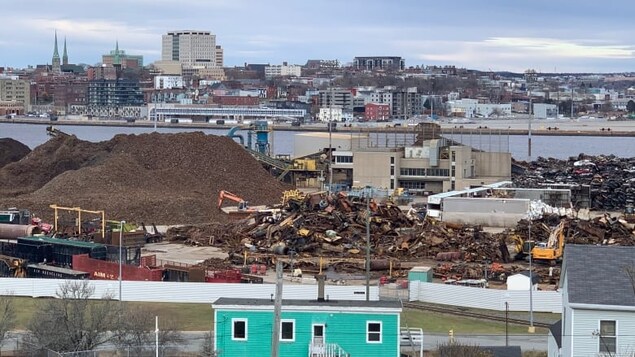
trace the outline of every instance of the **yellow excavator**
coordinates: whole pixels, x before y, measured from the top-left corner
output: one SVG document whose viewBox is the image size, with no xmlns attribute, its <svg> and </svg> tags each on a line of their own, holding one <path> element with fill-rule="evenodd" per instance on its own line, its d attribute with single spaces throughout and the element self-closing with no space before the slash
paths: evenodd
<svg viewBox="0 0 635 357">
<path fill-rule="evenodd" d="M 565 220 L 562 220 L 554 230 L 552 230 L 546 244 L 540 244 L 536 245 L 534 241 L 526 242 L 532 246 L 531 251 L 531 256 L 533 260 L 540 262 L 545 262 L 553 265 L 562 260 L 564 250 L 565 238 L 564 231 L 566 227 Z"/>
</svg>

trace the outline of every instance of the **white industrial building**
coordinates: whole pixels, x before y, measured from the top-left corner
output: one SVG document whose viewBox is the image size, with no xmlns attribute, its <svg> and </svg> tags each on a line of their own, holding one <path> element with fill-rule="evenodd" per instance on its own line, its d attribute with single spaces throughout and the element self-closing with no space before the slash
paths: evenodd
<svg viewBox="0 0 635 357">
<path fill-rule="evenodd" d="M 558 109 L 557 105 L 553 104 L 539 103 L 533 103 L 533 114 L 535 118 L 545 119 L 548 118 L 556 118 L 558 115 Z"/>
<path fill-rule="evenodd" d="M 511 115 L 511 103 L 503 103 L 499 104 L 493 103 L 480 103 L 475 99 L 459 99 L 461 100 L 450 101 L 448 102 L 449 110 L 452 116 L 456 116 L 468 118 L 481 117 L 487 118 L 491 116 L 501 115 L 502 116 Z"/>
<path fill-rule="evenodd" d="M 529 271 L 522 271 L 522 272 L 508 276 L 506 282 L 507 286 L 507 290 L 513 290 L 528 291 L 531 284 L 531 290 L 537 291 L 538 289 L 539 276 L 534 272 L 531 276 L 531 280 L 533 280 L 533 284 L 530 283 L 530 275 Z"/>
<path fill-rule="evenodd" d="M 281 65 L 274 65 L 266 66 L 264 70 L 265 72 L 265 78 L 270 79 L 276 77 L 284 76 L 299 77 L 301 76 L 301 66 L 297 65 L 288 65 L 286 62 Z"/>
<path fill-rule="evenodd" d="M 183 88 L 184 86 L 183 80 L 182 76 L 154 76 L 154 89 L 164 89 Z"/>
</svg>

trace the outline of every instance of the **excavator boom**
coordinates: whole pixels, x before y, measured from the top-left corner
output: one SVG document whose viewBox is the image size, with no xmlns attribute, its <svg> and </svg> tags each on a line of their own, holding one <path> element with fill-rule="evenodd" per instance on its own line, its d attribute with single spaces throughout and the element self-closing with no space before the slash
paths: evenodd
<svg viewBox="0 0 635 357">
<path fill-rule="evenodd" d="M 221 190 L 219 194 L 217 207 L 220 210 L 225 199 L 227 199 L 238 203 L 239 210 L 240 209 L 246 209 L 247 205 L 246 201 L 237 195 L 232 193 L 228 191 Z"/>
</svg>

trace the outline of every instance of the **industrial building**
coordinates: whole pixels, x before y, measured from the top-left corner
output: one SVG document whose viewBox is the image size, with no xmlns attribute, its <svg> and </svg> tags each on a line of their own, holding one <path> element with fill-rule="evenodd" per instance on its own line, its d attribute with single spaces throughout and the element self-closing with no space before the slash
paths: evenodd
<svg viewBox="0 0 635 357">
<path fill-rule="evenodd" d="M 401 131 L 378 133 L 306 133 L 296 135 L 294 145 L 294 155 L 299 158 L 315 152 L 317 147 L 325 153 L 332 147 L 333 161 L 333 183 L 351 186 L 356 185 L 370 185 L 374 187 L 390 189 L 403 188 L 420 194 L 446 192 L 452 190 L 480 186 L 511 179 L 511 154 L 507 152 L 484 152 L 452 141 L 440 136 L 440 127 L 433 123 L 425 123 L 416 127 L 410 132 Z"/>
</svg>

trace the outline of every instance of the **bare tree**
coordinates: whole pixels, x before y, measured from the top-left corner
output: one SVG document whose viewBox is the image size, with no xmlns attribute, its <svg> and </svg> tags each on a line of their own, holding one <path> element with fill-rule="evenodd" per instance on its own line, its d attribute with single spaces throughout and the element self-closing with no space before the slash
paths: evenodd
<svg viewBox="0 0 635 357">
<path fill-rule="evenodd" d="M 493 357 L 492 353 L 483 349 L 477 345 L 473 345 L 456 342 L 450 342 L 448 343 L 439 345 L 436 352 L 433 356 L 440 357 Z"/>
<path fill-rule="evenodd" d="M 217 356 L 213 348 L 213 336 L 211 330 L 210 332 L 206 332 L 203 338 L 204 341 L 198 354 L 198 357 L 215 357 Z"/>
<path fill-rule="evenodd" d="M 15 308 L 13 304 L 13 300 L 8 296 L 4 295 L 0 297 L 0 349 L 4 342 L 9 337 L 9 332 L 14 328 L 15 324 Z"/>
<path fill-rule="evenodd" d="M 124 349 L 136 355 L 142 355 L 149 351 L 153 351 L 156 337 L 155 332 L 155 316 L 159 316 L 157 312 L 151 309 L 135 306 L 126 305 L 123 309 L 122 317 L 115 332 L 116 337 L 113 341 L 119 348 Z M 176 349 L 184 343 L 184 339 L 180 331 L 178 331 L 176 322 L 172 319 L 164 317 L 160 317 L 159 344 L 164 349 Z"/>
<path fill-rule="evenodd" d="M 110 341 L 114 335 L 110 333 L 116 326 L 120 312 L 118 302 L 112 299 L 110 295 L 102 296 L 100 300 L 90 300 L 96 298 L 94 294 L 95 290 L 89 281 L 70 281 L 61 285 L 56 294 L 57 298 L 44 301 L 38 305 L 32 319 L 28 324 L 27 342 L 35 348 L 48 349 L 59 352 L 67 352 L 91 350 Z"/>
</svg>

